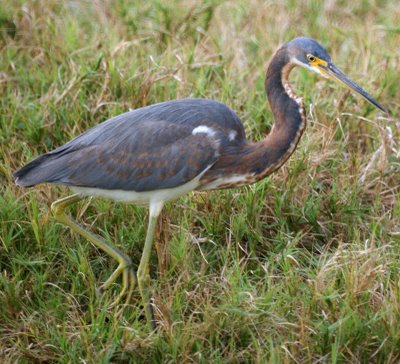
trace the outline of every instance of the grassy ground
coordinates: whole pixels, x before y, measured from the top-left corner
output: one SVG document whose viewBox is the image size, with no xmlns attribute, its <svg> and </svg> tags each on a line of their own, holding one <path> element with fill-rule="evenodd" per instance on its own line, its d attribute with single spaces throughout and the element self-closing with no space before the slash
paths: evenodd
<svg viewBox="0 0 400 364">
<path fill-rule="evenodd" d="M 127 362 L 270 363 L 396 363 L 400 361 L 400 151 L 399 142 L 400 26 L 400 5 L 398 1 L 315 1 L 197 1 L 15 1 L 0 0 L 0 362 L 5 363 L 123 363 Z M 249 139 L 259 140 L 271 129 L 272 117 L 264 96 L 263 81 L 268 60 L 278 45 L 298 35 L 312 36 L 326 46 L 336 64 L 393 111 L 389 118 L 338 86 L 299 69 L 291 78 L 299 94 L 305 97 L 310 122 L 295 154 L 278 173 L 248 188 L 206 193 L 194 193 L 166 206 L 151 265 L 160 331 L 150 335 L 144 322 L 137 292 L 131 305 L 118 319 L 108 306 L 120 287 L 97 298 L 95 289 L 114 269 L 116 263 L 49 217 L 50 202 L 69 193 L 66 189 L 47 186 L 24 190 L 13 185 L 12 172 L 37 155 L 62 144 L 95 124 L 126 110 L 161 101 L 186 97 L 205 97 L 221 100 L 237 111 L 244 123 Z M 140 208 L 96 199 L 89 204 L 85 201 L 70 211 L 87 227 L 119 245 L 139 264 L 148 212 Z"/>
</svg>

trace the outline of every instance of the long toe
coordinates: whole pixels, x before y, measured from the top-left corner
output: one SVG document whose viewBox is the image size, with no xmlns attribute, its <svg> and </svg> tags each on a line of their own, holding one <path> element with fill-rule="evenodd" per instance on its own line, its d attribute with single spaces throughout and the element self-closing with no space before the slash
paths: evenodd
<svg viewBox="0 0 400 364">
<path fill-rule="evenodd" d="M 111 307 L 115 307 L 121 301 L 125 294 L 126 296 L 125 304 L 128 304 L 130 302 L 133 291 L 136 285 L 136 274 L 134 269 L 130 266 L 126 266 L 124 267 L 123 267 L 121 272 L 122 276 L 122 289 L 120 293 L 114 301 L 110 306 Z"/>
<path fill-rule="evenodd" d="M 136 273 L 133 268 L 130 268 L 128 274 L 128 282 L 129 286 L 126 299 L 126 305 L 127 305 L 131 302 L 131 298 L 133 293 L 134 288 L 137 286 L 137 282 Z"/>
<path fill-rule="evenodd" d="M 117 268 L 107 280 L 107 281 L 102 284 L 99 288 L 102 292 L 103 291 L 109 288 L 123 272 L 125 267 L 122 262 Z"/>
</svg>

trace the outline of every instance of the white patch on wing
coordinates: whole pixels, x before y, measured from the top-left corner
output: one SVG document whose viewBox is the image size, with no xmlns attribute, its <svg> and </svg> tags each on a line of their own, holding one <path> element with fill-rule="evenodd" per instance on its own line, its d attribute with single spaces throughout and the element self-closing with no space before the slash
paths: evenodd
<svg viewBox="0 0 400 364">
<path fill-rule="evenodd" d="M 173 200 L 196 189 L 199 185 L 199 180 L 209 168 L 213 165 L 209 165 L 198 175 L 193 179 L 186 183 L 176 187 L 156 190 L 139 192 L 135 191 L 121 190 L 116 189 L 114 190 L 103 189 L 91 187 L 70 187 L 75 191 L 84 196 L 90 196 L 101 197 L 117 201 L 135 203 L 141 205 L 156 205 L 163 202 Z"/>
<path fill-rule="evenodd" d="M 215 131 L 211 128 L 207 126 L 203 125 L 201 125 L 193 129 L 192 133 L 193 135 L 201 133 L 204 133 L 210 136 L 214 136 L 215 135 Z"/>
<path fill-rule="evenodd" d="M 237 134 L 238 133 L 234 130 L 231 130 L 228 135 L 229 140 L 232 141 L 236 138 Z"/>
</svg>

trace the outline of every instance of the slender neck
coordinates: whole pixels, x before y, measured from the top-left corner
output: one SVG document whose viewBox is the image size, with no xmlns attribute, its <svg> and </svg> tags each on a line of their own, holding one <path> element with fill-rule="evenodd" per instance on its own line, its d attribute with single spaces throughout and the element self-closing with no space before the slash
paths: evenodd
<svg viewBox="0 0 400 364">
<path fill-rule="evenodd" d="M 274 117 L 274 123 L 271 131 L 265 139 L 260 142 L 255 144 L 255 150 L 262 151 L 258 161 L 254 166 L 257 179 L 261 179 L 281 167 L 294 151 L 301 137 L 306 125 L 306 117 L 302 99 L 293 92 L 288 82 L 288 78 L 289 74 L 294 67 L 283 48 L 279 49 L 273 58 L 268 68 L 265 81 L 265 87 L 267 95 Z"/>
<path fill-rule="evenodd" d="M 274 116 L 274 123 L 271 131 L 265 139 L 257 143 L 245 143 L 226 149 L 214 166 L 206 173 L 202 179 L 205 189 L 224 188 L 234 187 L 256 182 L 281 167 L 294 151 L 306 125 L 306 118 L 302 100 L 294 94 L 288 83 L 288 76 L 294 66 L 287 57 L 284 49 L 280 49 L 274 56 L 267 71 L 265 83 L 267 96 Z"/>
</svg>

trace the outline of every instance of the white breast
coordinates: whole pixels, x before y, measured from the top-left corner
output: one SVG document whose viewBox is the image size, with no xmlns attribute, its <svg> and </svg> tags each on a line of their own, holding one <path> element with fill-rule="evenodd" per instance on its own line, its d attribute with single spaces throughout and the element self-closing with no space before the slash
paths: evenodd
<svg viewBox="0 0 400 364">
<path fill-rule="evenodd" d="M 209 190 L 222 188 L 239 186 L 246 185 L 253 183 L 256 181 L 254 172 L 250 174 L 243 174 L 239 175 L 239 174 L 216 179 L 216 180 L 212 181 L 201 187 L 201 190 Z"/>
</svg>

